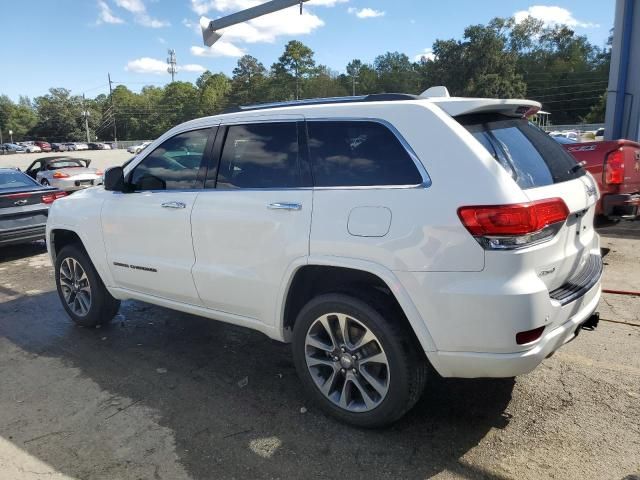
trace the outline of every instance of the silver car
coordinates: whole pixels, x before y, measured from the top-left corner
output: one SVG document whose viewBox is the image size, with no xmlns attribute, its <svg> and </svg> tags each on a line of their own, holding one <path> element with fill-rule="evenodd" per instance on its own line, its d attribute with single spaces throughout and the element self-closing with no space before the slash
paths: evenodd
<svg viewBox="0 0 640 480">
<path fill-rule="evenodd" d="M 36 160 L 29 166 L 25 173 L 30 176 L 42 185 L 56 187 L 66 192 L 71 192 L 91 187 L 95 185 L 99 185 L 103 183 L 103 172 L 95 168 L 90 167 L 91 160 L 68 157 L 45 157 Z"/>
</svg>

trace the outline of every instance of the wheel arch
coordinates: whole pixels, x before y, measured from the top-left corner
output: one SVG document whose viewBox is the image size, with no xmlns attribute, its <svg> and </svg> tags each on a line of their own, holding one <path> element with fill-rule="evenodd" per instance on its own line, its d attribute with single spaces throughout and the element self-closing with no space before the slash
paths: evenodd
<svg viewBox="0 0 640 480">
<path fill-rule="evenodd" d="M 335 257 L 309 257 L 305 263 L 292 266 L 282 289 L 283 293 L 280 297 L 280 303 L 278 318 L 281 337 L 285 342 L 291 342 L 292 332 L 296 317 L 302 307 L 314 296 L 324 293 L 337 293 L 336 287 L 364 285 L 384 290 L 402 311 L 413 333 L 425 352 L 431 352 L 436 351 L 436 347 L 426 325 L 412 301 L 402 285 L 392 271 L 381 265 L 371 262 Z"/>
</svg>

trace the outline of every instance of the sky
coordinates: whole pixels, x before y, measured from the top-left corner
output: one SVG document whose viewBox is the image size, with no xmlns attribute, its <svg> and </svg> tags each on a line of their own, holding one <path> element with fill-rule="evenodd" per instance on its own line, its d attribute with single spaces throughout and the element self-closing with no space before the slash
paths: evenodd
<svg viewBox="0 0 640 480">
<path fill-rule="evenodd" d="M 0 43 L 2 47 L 0 66 L 0 94 L 7 94 L 16 101 L 20 95 L 33 97 L 45 94 L 50 87 L 64 87 L 76 94 L 85 93 L 89 98 L 108 91 L 107 74 L 117 84 L 123 84 L 135 91 L 146 85 L 163 85 L 171 81 L 166 69 L 167 48 L 175 48 L 179 70 L 176 80 L 193 81 L 206 69 L 230 75 L 240 55 L 247 54 L 255 56 L 268 68 L 281 54 L 287 41 L 298 39 L 313 48 L 317 62 L 339 72 L 355 57 L 369 63 L 385 51 L 400 51 L 415 59 L 430 54 L 430 48 L 436 39 L 461 38 L 465 26 L 487 22 L 492 18 L 514 16 L 518 20 L 530 15 L 540 18 L 548 24 L 565 23 L 597 45 L 604 46 L 613 23 L 615 0 L 456 0 L 442 1 L 420 0 L 311 0 L 305 4 L 302 17 L 296 7 L 227 29 L 222 39 L 210 49 L 203 45 L 198 20 L 202 15 L 212 19 L 261 3 L 263 0 L 3 0 L 0 4 Z"/>
</svg>

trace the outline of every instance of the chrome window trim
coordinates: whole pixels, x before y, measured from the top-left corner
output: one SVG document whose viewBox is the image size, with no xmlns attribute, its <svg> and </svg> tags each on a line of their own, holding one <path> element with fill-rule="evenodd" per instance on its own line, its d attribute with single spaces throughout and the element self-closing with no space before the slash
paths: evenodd
<svg viewBox="0 0 640 480">
<path fill-rule="evenodd" d="M 422 189 L 429 188 L 432 184 L 431 178 L 416 153 L 408 142 L 402 135 L 396 127 L 388 121 L 380 118 L 374 117 L 313 117 L 305 116 L 305 122 L 368 122 L 381 124 L 389 130 L 398 140 L 412 160 L 422 178 L 422 182 L 418 184 L 396 185 L 358 186 L 315 187 L 316 190 L 349 190 L 372 189 Z"/>
</svg>

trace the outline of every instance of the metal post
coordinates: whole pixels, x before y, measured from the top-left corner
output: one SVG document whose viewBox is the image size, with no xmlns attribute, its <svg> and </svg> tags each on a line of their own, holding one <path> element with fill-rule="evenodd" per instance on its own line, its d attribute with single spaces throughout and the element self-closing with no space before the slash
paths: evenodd
<svg viewBox="0 0 640 480">
<path fill-rule="evenodd" d="M 175 75 L 177 72 L 177 63 L 175 51 L 174 49 L 169 49 L 168 52 L 169 55 L 167 59 L 167 63 L 169 66 L 167 70 L 169 74 L 170 72 L 172 80 L 172 84 L 175 80 Z"/>
<path fill-rule="evenodd" d="M 112 89 L 112 82 L 110 77 L 110 73 L 108 73 L 108 78 L 110 94 L 110 101 L 112 109 L 113 120 L 114 140 L 115 147 L 117 150 L 117 134 L 116 121 L 116 117 L 113 100 Z"/>
<path fill-rule="evenodd" d="M 85 122 L 85 126 L 87 141 L 87 143 L 90 143 L 90 137 L 88 123 L 89 112 L 88 111 L 85 107 L 85 95 L 84 92 L 82 97 L 83 99 L 82 103 L 83 113 L 83 114 Z"/>
</svg>

